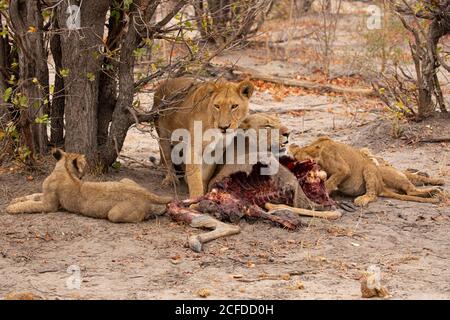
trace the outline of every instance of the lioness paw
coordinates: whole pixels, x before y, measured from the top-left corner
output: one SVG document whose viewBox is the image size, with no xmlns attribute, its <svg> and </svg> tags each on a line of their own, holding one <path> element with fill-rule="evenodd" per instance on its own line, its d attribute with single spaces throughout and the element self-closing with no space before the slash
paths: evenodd
<svg viewBox="0 0 450 320">
<path fill-rule="evenodd" d="M 370 201 L 370 199 L 368 197 L 364 196 L 359 196 L 361 197 L 357 197 L 354 201 L 355 205 L 359 206 L 360 207 L 366 207 Z"/>
<path fill-rule="evenodd" d="M 16 214 L 21 212 L 20 208 L 17 204 L 19 203 L 12 203 L 14 204 L 10 204 L 7 208 L 6 206 L 6 212 L 9 214 Z"/>
</svg>

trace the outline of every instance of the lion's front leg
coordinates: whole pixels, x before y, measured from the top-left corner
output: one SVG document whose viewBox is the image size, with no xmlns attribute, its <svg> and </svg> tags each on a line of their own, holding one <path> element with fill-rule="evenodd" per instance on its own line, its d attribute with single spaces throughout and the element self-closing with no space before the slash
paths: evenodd
<svg viewBox="0 0 450 320">
<path fill-rule="evenodd" d="M 204 189 L 202 174 L 202 165 L 192 164 L 187 164 L 186 167 L 186 180 L 188 185 L 190 198 L 195 198 L 203 195 L 205 190 Z"/>
<path fill-rule="evenodd" d="M 11 200 L 10 204 L 11 204 L 28 201 L 30 200 L 35 201 L 40 201 L 42 198 L 43 194 L 41 193 L 36 193 L 34 194 L 33 194 L 21 197 L 16 198 L 12 200 Z"/>
<path fill-rule="evenodd" d="M 170 141 L 167 137 L 162 136 L 159 142 L 160 144 L 161 163 L 164 164 L 167 170 L 167 174 L 162 183 L 163 186 L 175 186 L 178 184 L 178 180 L 176 176 L 174 168 L 171 157 L 171 146 Z"/>
<path fill-rule="evenodd" d="M 325 183 L 325 186 L 329 194 L 339 189 L 339 185 L 347 179 L 351 175 L 351 170 L 349 166 L 342 157 L 338 154 L 327 154 L 323 152 L 320 159 L 318 159 L 318 163 L 327 174 L 329 176 Z M 326 164 L 330 164 L 328 163 L 333 163 L 333 168 L 328 168 Z"/>
<path fill-rule="evenodd" d="M 58 210 L 59 204 L 57 197 L 54 193 L 50 194 L 43 194 L 40 198 L 40 200 L 36 200 L 32 199 L 10 204 L 6 209 L 6 212 L 10 214 L 27 213 L 32 213 L 53 212 Z"/>
<path fill-rule="evenodd" d="M 360 207 L 365 207 L 371 202 L 376 201 L 381 190 L 381 183 L 382 179 L 377 175 L 376 169 L 369 167 L 364 170 L 363 175 L 365 183 L 366 193 L 356 198 L 354 201 L 355 204 Z"/>
</svg>

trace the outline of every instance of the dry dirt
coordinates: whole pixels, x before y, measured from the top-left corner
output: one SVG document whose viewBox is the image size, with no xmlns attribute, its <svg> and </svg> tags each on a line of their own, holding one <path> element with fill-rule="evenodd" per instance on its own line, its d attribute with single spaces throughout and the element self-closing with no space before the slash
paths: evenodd
<svg viewBox="0 0 450 320">
<path fill-rule="evenodd" d="M 1 173 L 0 208 L 0 297 L 12 292 L 30 291 L 48 299 L 115 299 L 169 299 L 196 298 L 198 290 L 205 288 L 211 292 L 210 298 L 224 299 L 243 298 L 272 299 L 323 299 L 327 298 L 352 299 L 361 297 L 359 279 L 362 272 L 373 264 L 382 270 L 382 280 L 394 298 L 450 298 L 449 248 L 450 244 L 450 208 L 448 204 L 434 205 L 383 199 L 358 212 L 345 214 L 342 219 L 333 222 L 313 220 L 310 226 L 291 232 L 260 222 L 252 224 L 241 221 L 241 234 L 207 244 L 203 253 L 197 254 L 184 247 L 188 234 L 200 232 L 184 225 L 177 224 L 164 217 L 138 224 L 114 224 L 106 221 L 87 218 L 64 212 L 10 216 L 4 213 L 4 207 L 11 198 L 39 191 L 44 174 L 34 176 L 32 181 L 27 180 L 28 173 Z M 280 102 L 274 102 L 269 94 L 257 91 L 252 104 L 253 110 L 288 111 L 323 102 L 327 105 L 295 116 L 285 113 L 280 116 L 293 130 L 292 142 L 305 144 L 320 134 L 326 134 L 341 141 L 352 142 L 378 117 L 372 110 L 361 110 L 349 117 L 340 97 L 315 96 L 289 97 Z M 394 141 L 393 147 L 385 146 L 378 153 L 402 168 L 413 167 L 444 178 L 450 185 L 450 147 L 449 143 L 418 144 L 410 145 L 389 139 L 390 133 L 385 131 L 386 141 Z M 173 191 L 159 189 L 163 174 L 161 169 L 149 168 L 122 160 L 122 169 L 100 179 L 131 178 L 159 193 L 168 193 Z M 125 154 L 148 164 L 148 155 L 157 153 L 155 141 L 149 136 L 134 129 L 130 133 L 124 150 Z M 82 280 L 80 289 L 69 289 L 65 284 L 71 275 L 66 271 L 71 265 L 79 266 Z M 299 281 L 303 282 L 305 289 L 296 289 Z"/>
<path fill-rule="evenodd" d="M 450 299 L 450 207 L 448 203 L 436 205 L 381 199 L 367 208 L 353 213 L 347 213 L 337 221 L 311 220 L 311 225 L 292 232 L 261 222 L 250 224 L 241 220 L 242 233 L 206 244 L 202 253 L 195 253 L 184 246 L 188 235 L 201 231 L 174 222 L 164 217 L 138 224 L 114 224 L 104 220 L 96 220 L 65 212 L 8 216 L 3 209 L 13 197 L 39 192 L 43 180 L 53 167 L 51 160 L 44 173 L 34 173 L 30 182 L 29 173 L 0 170 L 0 298 L 12 292 L 32 292 L 46 299 L 187 299 L 198 298 L 199 289 L 208 289 L 211 299 L 360 299 L 361 295 L 359 279 L 368 266 L 380 267 L 383 282 L 394 299 Z M 411 139 L 393 139 L 390 125 L 378 125 L 381 119 L 388 121 L 378 102 L 370 99 L 305 93 L 280 97 L 263 88 L 252 99 L 251 110 L 276 112 L 293 131 L 291 141 L 303 145 L 324 134 L 341 141 L 371 148 L 401 169 L 415 168 L 445 179 L 448 190 L 450 185 L 450 143 L 411 143 Z M 133 159 L 121 157 L 122 168 L 101 177 L 87 177 L 93 180 L 117 180 L 124 177 L 131 178 L 157 193 L 173 193 L 168 189 L 160 189 L 164 171 L 150 165 L 149 155 L 159 158 L 156 139 L 133 128 L 128 134 L 122 154 Z M 255 58 L 255 49 L 224 56 L 221 61 L 237 62 L 267 72 L 288 74 L 294 69 L 306 72 L 296 61 L 266 61 Z M 438 129 L 425 124 L 419 129 L 440 134 L 450 131 L 448 122 Z M 79 289 L 70 289 L 75 275 L 67 272 L 79 267 L 81 283 Z M 150 97 L 142 96 L 143 104 L 149 106 Z M 178 193 L 183 196 L 186 190 L 185 185 Z"/>
</svg>

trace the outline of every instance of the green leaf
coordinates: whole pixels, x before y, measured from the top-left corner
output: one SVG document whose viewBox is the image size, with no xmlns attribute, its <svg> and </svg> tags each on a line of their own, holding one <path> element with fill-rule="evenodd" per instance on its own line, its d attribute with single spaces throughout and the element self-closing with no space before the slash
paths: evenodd
<svg viewBox="0 0 450 320">
<path fill-rule="evenodd" d="M 128 11 L 130 7 L 130 6 L 133 2 L 133 0 L 125 0 L 124 3 L 124 9 Z"/>
<path fill-rule="evenodd" d="M 45 18 L 50 18 L 52 15 L 52 10 L 45 9 L 44 11 L 43 9 L 42 16 Z"/>
<path fill-rule="evenodd" d="M 133 51 L 133 55 L 137 58 L 141 58 L 146 54 L 147 50 L 146 48 L 138 48 Z"/>
<path fill-rule="evenodd" d="M 9 84 L 15 84 L 15 82 L 16 78 L 14 74 L 12 75 L 11 75 L 10 79 L 8 81 Z"/>
<path fill-rule="evenodd" d="M 95 74 L 91 72 L 88 72 L 87 75 L 88 80 L 92 82 L 95 81 Z"/>
<path fill-rule="evenodd" d="M 1 0 L 0 3 L 0 11 L 2 11 L 8 9 L 9 7 L 8 1 L 5 0 Z"/>
<path fill-rule="evenodd" d="M 117 21 L 120 19 L 120 13 L 119 11 L 114 9 L 115 10 L 111 10 L 110 15 L 113 18 Z"/>
<path fill-rule="evenodd" d="M 5 90 L 3 97 L 3 101 L 5 102 L 9 102 L 8 101 L 11 95 L 13 90 L 11 89 L 13 88 L 9 87 Z"/>
<path fill-rule="evenodd" d="M 60 73 L 59 71 L 61 77 L 67 77 L 69 75 L 70 71 L 69 69 L 60 69 Z"/>
<path fill-rule="evenodd" d="M 6 38 L 8 34 L 9 33 L 7 28 L 5 27 L 1 29 L 0 34 L 1 37 Z"/>
<path fill-rule="evenodd" d="M 14 96 L 13 101 L 12 101 L 14 105 L 20 107 L 24 108 L 28 107 L 28 100 L 27 96 L 24 95 L 20 93 Z"/>
<path fill-rule="evenodd" d="M 50 119 L 48 114 L 45 114 L 40 117 L 38 117 L 35 119 L 35 123 L 38 124 L 48 124 L 50 123 Z"/>
<path fill-rule="evenodd" d="M 111 166 L 112 168 L 116 170 L 120 170 L 121 166 L 121 163 L 118 161 L 114 162 Z"/>
</svg>

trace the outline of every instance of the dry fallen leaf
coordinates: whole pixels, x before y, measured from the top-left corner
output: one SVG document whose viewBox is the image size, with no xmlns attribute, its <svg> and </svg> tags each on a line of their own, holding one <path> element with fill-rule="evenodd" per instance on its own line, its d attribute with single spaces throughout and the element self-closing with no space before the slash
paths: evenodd
<svg viewBox="0 0 450 320">
<path fill-rule="evenodd" d="M 360 281 L 361 281 L 361 293 L 363 298 L 371 298 L 373 297 L 388 298 L 391 296 L 387 289 L 386 288 L 381 286 L 379 278 L 377 282 L 375 273 L 369 271 L 364 273 Z"/>
<path fill-rule="evenodd" d="M 175 255 L 177 256 L 172 256 L 170 262 L 173 264 L 177 264 L 181 263 L 181 256 L 179 255 Z"/>
<path fill-rule="evenodd" d="M 287 280 L 286 281 L 291 279 L 291 276 L 288 274 L 283 274 L 282 276 L 281 274 L 281 279 L 283 280 Z"/>
<path fill-rule="evenodd" d="M 197 295 L 200 297 L 205 298 L 209 296 L 210 296 L 211 293 L 209 289 L 203 288 L 197 291 Z"/>
<path fill-rule="evenodd" d="M 304 289 L 304 285 L 302 281 L 300 280 L 296 281 L 291 287 L 293 289 L 301 290 Z"/>
<path fill-rule="evenodd" d="M 33 293 L 29 292 L 10 292 L 12 293 L 8 293 L 4 298 L 4 300 L 42 300 L 43 298 Z"/>
</svg>

